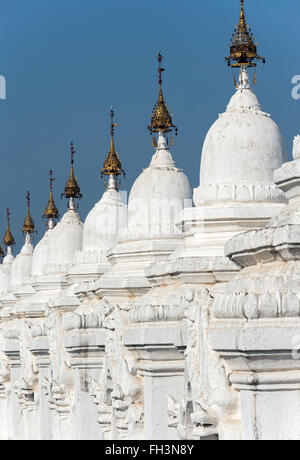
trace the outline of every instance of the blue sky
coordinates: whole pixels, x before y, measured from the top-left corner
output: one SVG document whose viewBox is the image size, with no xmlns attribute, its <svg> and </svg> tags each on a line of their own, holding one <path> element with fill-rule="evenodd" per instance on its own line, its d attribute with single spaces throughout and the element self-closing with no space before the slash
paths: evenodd
<svg viewBox="0 0 300 460">
<path fill-rule="evenodd" d="M 56 175 L 55 196 L 61 215 L 66 210 L 66 202 L 59 199 L 69 172 L 69 141 L 73 139 L 77 150 L 76 171 L 84 197 L 79 208 L 82 220 L 105 190 L 98 174 L 109 147 L 109 107 L 114 105 L 118 124 L 116 145 L 127 175 L 123 188 L 129 190 L 134 180 L 149 163 L 153 151 L 149 134 L 146 129 L 151 111 L 157 97 L 156 66 L 155 56 L 160 49 L 165 57 L 165 88 L 167 101 L 179 130 L 173 151 L 178 166 L 182 167 L 195 187 L 199 182 L 199 170 L 202 146 L 207 130 L 225 107 L 234 90 L 231 73 L 223 62 L 229 51 L 229 40 L 239 16 L 239 0 L 0 0 L 0 73 L 7 79 L 7 101 L 0 101 L 0 142 L 1 164 L 0 199 L 0 235 L 5 233 L 5 210 L 8 205 L 12 210 L 12 229 L 19 246 L 22 242 L 21 227 L 26 213 L 25 192 L 30 188 L 32 195 L 32 214 L 39 231 L 38 240 L 45 231 L 41 216 L 48 200 L 48 172 L 51 167 Z M 264 108 L 280 126 L 290 151 L 293 136 L 300 133 L 300 101 L 291 99 L 292 76 L 300 73 L 300 0 L 246 0 L 246 17 L 259 43 L 259 52 L 268 59 L 266 66 L 258 69 L 256 92 Z"/>
</svg>

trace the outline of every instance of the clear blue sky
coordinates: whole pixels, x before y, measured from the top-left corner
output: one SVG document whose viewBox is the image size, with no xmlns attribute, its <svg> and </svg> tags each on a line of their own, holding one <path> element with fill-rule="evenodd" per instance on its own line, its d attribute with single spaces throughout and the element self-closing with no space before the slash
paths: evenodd
<svg viewBox="0 0 300 460">
<path fill-rule="evenodd" d="M 25 191 L 30 188 L 32 195 L 32 213 L 41 237 L 45 230 L 41 217 L 48 198 L 48 169 L 53 168 L 56 177 L 55 190 L 56 201 L 62 215 L 67 204 L 59 199 L 69 172 L 69 142 L 73 138 L 77 150 L 76 171 L 84 197 L 80 204 L 80 212 L 82 219 L 101 196 L 104 188 L 99 173 L 109 146 L 109 107 L 114 105 L 119 125 L 117 132 L 117 148 L 127 174 L 123 187 L 129 190 L 134 180 L 149 163 L 153 150 L 146 128 L 157 94 L 155 57 L 159 49 L 165 57 L 165 75 L 166 97 L 180 131 L 173 150 L 177 165 L 182 167 L 194 185 L 198 186 L 201 151 L 205 135 L 209 127 L 224 109 L 234 90 L 231 73 L 225 66 L 224 57 L 228 55 L 230 37 L 239 15 L 239 0 L 0 0 L 0 73 L 7 79 L 7 101 L 0 101 L 0 142 L 1 164 L 0 199 L 0 236 L 5 232 L 5 209 L 8 205 L 12 210 L 12 228 L 19 247 L 22 242 L 21 228 L 25 215 Z M 280 126 L 290 152 L 292 137 L 300 131 L 300 102 L 291 98 L 291 76 L 300 73 L 300 0 L 246 0 L 246 17 L 259 43 L 259 52 L 268 59 L 265 68 L 260 67 L 256 91 L 264 108 Z"/>
</svg>

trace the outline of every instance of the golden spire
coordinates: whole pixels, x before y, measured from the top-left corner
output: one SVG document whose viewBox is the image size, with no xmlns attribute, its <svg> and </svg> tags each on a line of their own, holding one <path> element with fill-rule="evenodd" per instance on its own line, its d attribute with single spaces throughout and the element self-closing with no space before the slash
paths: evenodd
<svg viewBox="0 0 300 460">
<path fill-rule="evenodd" d="M 59 217 L 59 213 L 54 201 L 53 196 L 53 183 L 55 179 L 54 177 L 53 179 L 53 171 L 50 169 L 49 173 L 50 177 L 50 194 L 48 203 L 43 215 L 43 217 L 50 220 L 51 219 L 56 219 Z"/>
<path fill-rule="evenodd" d="M 178 132 L 177 127 L 173 123 L 171 114 L 168 108 L 163 96 L 162 83 L 162 74 L 165 70 L 161 65 L 163 58 L 160 52 L 158 55 L 158 60 L 159 66 L 158 70 L 159 80 L 158 79 L 159 87 L 159 94 L 158 101 L 155 105 L 151 117 L 151 123 L 148 127 L 151 134 L 162 132 L 163 133 L 167 133 L 171 132 L 174 128 L 176 136 Z"/>
<path fill-rule="evenodd" d="M 15 241 L 10 229 L 10 217 L 11 213 L 8 207 L 7 210 L 7 228 L 6 233 L 4 237 L 3 242 L 6 247 L 10 247 L 14 245 L 15 245 Z"/>
<path fill-rule="evenodd" d="M 111 115 L 111 138 L 110 149 L 105 161 L 103 167 L 101 171 L 101 177 L 106 176 L 114 176 L 115 180 L 119 176 L 123 174 L 125 178 L 125 172 L 122 168 L 122 164 L 118 154 L 116 151 L 114 143 L 115 128 L 118 126 L 114 122 L 114 112 L 111 107 L 110 117 Z M 118 186 L 119 188 L 121 184 L 119 180 Z"/>
<path fill-rule="evenodd" d="M 257 54 L 257 45 L 250 27 L 246 23 L 244 9 L 244 0 L 240 0 L 241 2 L 239 25 L 236 27 L 235 31 L 232 36 L 230 44 L 230 56 L 226 58 L 228 65 L 234 68 L 241 67 L 256 67 L 256 61 L 260 60 L 264 63 L 266 62 L 265 59 Z"/>
<path fill-rule="evenodd" d="M 26 195 L 27 205 L 28 208 L 27 213 L 22 230 L 24 234 L 31 234 L 36 233 L 35 226 L 32 218 L 30 214 L 30 203 L 31 199 L 30 196 L 30 192 L 28 191 Z"/>
<path fill-rule="evenodd" d="M 70 176 L 65 186 L 64 193 L 61 195 L 66 197 L 67 198 L 76 198 L 80 199 L 82 198 L 82 194 L 80 192 L 80 188 L 74 174 L 74 156 L 75 152 L 73 142 L 71 142 L 71 169 Z"/>
<path fill-rule="evenodd" d="M 3 259 L 5 255 L 1 245 L 0 246 L 0 259 Z"/>
</svg>

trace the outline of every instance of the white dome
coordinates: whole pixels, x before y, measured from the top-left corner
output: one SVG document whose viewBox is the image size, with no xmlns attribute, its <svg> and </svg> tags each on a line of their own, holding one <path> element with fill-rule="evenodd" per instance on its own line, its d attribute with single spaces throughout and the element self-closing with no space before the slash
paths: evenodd
<svg viewBox="0 0 300 460">
<path fill-rule="evenodd" d="M 2 293 L 6 292 L 8 286 L 9 278 L 9 274 L 8 277 L 6 273 L 3 269 L 2 263 L 0 266 L 0 293 Z"/>
<path fill-rule="evenodd" d="M 22 284 L 25 279 L 31 275 L 32 259 L 33 251 L 33 247 L 30 240 L 30 235 L 27 235 L 25 243 L 20 252 L 13 261 L 11 267 L 10 282 L 10 286 L 17 286 Z"/>
<path fill-rule="evenodd" d="M 158 143 L 158 147 L 148 168 L 144 170 L 134 183 L 129 197 L 128 214 L 128 228 L 131 233 L 147 233 L 154 234 L 169 233 L 174 231 L 174 224 L 180 219 L 181 213 L 184 207 L 191 206 L 192 194 L 192 188 L 189 180 L 182 170 L 178 169 L 168 149 L 164 136 L 160 133 Z"/>
<path fill-rule="evenodd" d="M 72 264 L 74 260 L 76 252 L 82 250 L 82 237 L 83 225 L 78 214 L 74 209 L 70 207 L 56 227 L 51 231 L 48 237 L 47 262 L 47 267 L 46 272 L 48 273 L 52 271 L 64 270 L 66 266 Z"/>
<path fill-rule="evenodd" d="M 11 247 L 8 247 L 8 249 L 7 254 L 3 260 L 2 264 L 0 266 L 0 293 L 6 292 L 8 290 L 10 278 L 11 268 L 14 258 Z"/>
<path fill-rule="evenodd" d="M 85 221 L 83 231 L 83 251 L 96 251 L 105 257 L 107 250 L 115 244 L 116 242 L 117 235 L 120 229 L 126 226 L 127 222 L 127 206 L 122 202 L 120 193 L 115 188 L 112 183 L 104 193 L 101 199 L 93 208 L 88 215 Z"/>
<path fill-rule="evenodd" d="M 274 170 L 280 167 L 287 159 L 287 151 L 284 140 L 276 123 L 271 119 L 269 115 L 263 112 L 257 99 L 250 86 L 247 72 L 243 70 L 240 77 L 240 85 L 230 102 L 225 113 L 221 115 L 208 132 L 203 147 L 200 174 L 200 186 L 204 187 L 211 184 L 242 183 L 262 183 L 273 182 Z"/>
<path fill-rule="evenodd" d="M 47 230 L 43 237 L 35 247 L 34 249 L 32 261 L 32 270 L 31 274 L 34 278 L 34 276 L 39 276 L 43 275 L 43 268 L 46 263 L 47 263 L 48 241 L 49 233 L 53 230 Z"/>
</svg>

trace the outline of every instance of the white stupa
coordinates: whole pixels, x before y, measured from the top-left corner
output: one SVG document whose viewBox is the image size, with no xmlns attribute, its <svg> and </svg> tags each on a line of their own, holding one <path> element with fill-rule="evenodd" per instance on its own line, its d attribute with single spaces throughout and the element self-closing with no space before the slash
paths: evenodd
<svg viewBox="0 0 300 460">
<path fill-rule="evenodd" d="M 192 188 L 188 178 L 181 169 L 176 166 L 168 145 L 173 143 L 168 137 L 173 130 L 177 133 L 177 129 L 173 122 L 172 117 L 163 96 L 161 75 L 163 71 L 161 64 L 162 57 L 159 53 L 159 95 L 152 114 L 149 130 L 153 136 L 153 144 L 155 148 L 155 152 L 148 167 L 141 173 L 134 183 L 131 190 L 128 203 L 128 224 L 127 229 L 121 232 L 116 245 L 108 253 L 108 259 L 111 266 L 99 281 L 100 290 L 104 295 L 109 292 L 119 291 L 120 288 L 124 288 L 131 292 L 142 292 L 150 287 L 145 277 L 145 271 L 152 263 L 168 256 L 181 244 L 182 232 L 176 225 L 178 221 L 182 219 L 182 212 L 185 207 L 192 206 Z"/>
<path fill-rule="evenodd" d="M 283 138 L 277 125 L 267 113 L 263 112 L 256 96 L 251 87 L 246 66 L 242 66 L 240 70 L 239 83 L 235 93 L 232 97 L 225 113 L 221 114 L 208 132 L 204 143 L 201 160 L 200 177 L 200 185 L 194 192 L 194 201 L 196 208 L 184 210 L 184 229 L 187 234 L 194 233 L 197 237 L 193 244 L 187 239 L 190 256 L 209 255 L 224 256 L 224 245 L 233 236 L 242 231 L 263 227 L 273 216 L 277 214 L 286 203 L 285 195 L 273 182 L 273 172 L 287 160 L 287 151 Z M 198 247 L 196 252 L 194 244 Z"/>
<path fill-rule="evenodd" d="M 127 207 L 122 201 L 121 195 L 116 186 L 116 180 L 112 174 L 109 178 L 108 186 L 99 202 L 95 204 L 85 220 L 83 232 L 83 251 L 85 254 L 89 252 L 97 252 L 100 261 L 106 261 L 106 251 L 115 244 L 118 230 L 126 226 L 127 216 Z"/>
<path fill-rule="evenodd" d="M 49 309 L 49 302 L 58 297 L 62 299 L 68 298 L 65 302 L 74 303 L 74 300 L 67 290 L 68 284 L 66 277 L 67 270 L 74 263 L 76 251 L 82 247 L 82 224 L 76 209 L 75 199 L 81 197 L 80 190 L 74 174 L 73 160 L 73 156 L 75 152 L 72 143 L 71 150 L 71 173 L 66 185 L 64 193 L 68 200 L 68 209 L 59 223 L 56 223 L 59 216 L 59 212 L 55 204 L 53 196 L 53 182 L 54 180 L 52 170 L 50 170 L 50 194 L 48 202 L 44 212 L 43 217 L 47 221 L 47 230 L 40 241 L 35 248 L 33 253 L 30 283 L 33 288 L 31 292 L 23 290 L 17 293 L 18 301 L 15 308 L 19 312 L 26 312 L 32 316 L 43 314 Z"/>
<path fill-rule="evenodd" d="M 196 197 L 196 205 L 219 202 L 237 203 L 262 202 L 278 203 L 283 201 L 283 195 L 273 182 L 273 172 L 287 160 L 287 150 L 281 133 L 277 125 L 267 113 L 263 112 L 256 96 L 251 88 L 248 74 L 246 67 L 242 67 L 240 72 L 239 83 L 236 93 L 232 96 L 225 113 L 221 114 L 207 133 L 202 152 L 200 175 L 200 185 Z"/>
<path fill-rule="evenodd" d="M 53 230 L 48 228 L 42 238 L 35 247 L 33 252 L 32 265 L 31 275 L 34 277 L 41 276 L 43 273 L 43 269 L 47 262 L 48 244 L 49 231 Z"/>
<path fill-rule="evenodd" d="M 35 278 L 43 275 L 43 269 L 47 262 L 48 248 L 48 243 L 49 237 L 56 224 L 56 220 L 59 218 L 59 213 L 54 201 L 53 194 L 53 183 L 54 179 L 52 170 L 50 170 L 50 193 L 49 200 L 43 215 L 43 218 L 47 220 L 47 229 L 43 237 L 38 243 L 35 248 L 33 253 L 32 266 L 32 277 Z"/>
<path fill-rule="evenodd" d="M 60 221 L 50 233 L 49 232 L 47 247 L 47 263 L 44 268 L 44 273 L 48 275 L 59 273 L 66 273 L 67 269 L 75 262 L 75 254 L 82 249 L 82 241 L 83 225 L 76 210 L 75 198 L 81 198 L 80 189 L 74 173 L 74 156 L 75 152 L 72 142 L 71 147 L 71 171 L 70 176 L 66 184 L 64 194 L 68 201 L 68 209 Z"/>
<path fill-rule="evenodd" d="M 179 232 L 175 225 L 180 220 L 183 208 L 191 206 L 192 200 L 192 188 L 189 180 L 182 170 L 177 167 L 168 147 L 164 132 L 160 131 L 158 135 L 158 139 L 156 151 L 149 165 L 136 180 L 132 187 L 129 198 L 128 211 L 128 231 L 131 236 L 145 238 L 160 236 L 171 236 Z"/>
<path fill-rule="evenodd" d="M 278 127 L 262 109 L 250 85 L 249 73 L 263 58 L 259 55 L 253 35 L 244 17 L 244 0 L 240 0 L 240 20 L 231 41 L 229 66 L 240 71 L 239 82 L 226 110 L 208 132 L 203 149 L 200 186 L 195 192 L 195 207 L 191 204 L 192 192 L 188 179 L 175 163 L 169 148 L 171 132 L 176 129 L 162 93 L 162 57 L 159 53 L 159 98 L 152 115 L 150 128 L 156 150 L 149 165 L 134 182 L 129 199 L 129 225 L 122 227 L 128 211 L 121 199 L 119 180 L 122 169 L 113 141 L 114 124 L 112 119 L 112 144 L 102 172 L 107 177 L 107 189 L 82 226 L 74 201 L 82 196 L 73 169 L 73 147 L 71 176 L 65 188 L 65 195 L 69 201 L 68 209 L 59 223 L 54 227 L 53 205 L 47 206 L 48 229 L 32 255 L 31 234 L 35 228 L 29 213 L 24 226 L 26 241 L 20 254 L 13 260 L 10 242 L 4 263 L 0 265 L 0 440 L 112 440 L 118 444 L 142 440 L 181 442 L 207 440 L 283 440 L 300 439 L 300 283 L 300 136 L 294 142 L 293 162 L 280 165 L 286 159 L 286 150 Z M 6 285 L 1 276 L 11 266 L 11 286 L 1 294 Z"/>
<path fill-rule="evenodd" d="M 191 206 L 192 200 L 192 188 L 189 180 L 182 170 L 177 167 L 168 147 L 169 142 L 166 136 L 174 130 L 177 135 L 177 128 L 173 123 L 171 114 L 164 99 L 162 87 L 162 74 L 164 70 L 161 65 L 163 58 L 159 52 L 158 58 L 159 66 L 158 70 L 159 74 L 159 93 L 158 100 L 154 107 L 151 119 L 151 123 L 148 128 L 152 135 L 158 134 L 158 141 L 153 136 L 153 143 L 156 147 L 156 151 L 151 160 L 149 167 L 144 170 L 134 183 L 129 197 L 128 214 L 128 232 L 131 237 L 135 238 L 139 237 L 143 239 L 158 237 L 171 237 L 179 233 L 175 225 L 181 217 L 182 211 L 185 207 Z"/>
<path fill-rule="evenodd" d="M 109 179 L 104 183 L 107 187 L 100 200 L 94 206 L 86 218 L 83 228 L 83 233 L 82 250 L 76 253 L 76 265 L 70 268 L 68 275 L 68 279 L 74 283 L 91 281 L 95 279 L 105 272 L 109 265 L 107 258 L 107 251 L 116 244 L 119 232 L 127 226 L 127 205 L 122 201 L 122 197 L 119 188 L 120 184 L 119 175 L 125 175 L 123 170 L 120 158 L 116 151 L 114 138 L 116 125 L 114 122 L 114 112 L 111 108 L 111 134 L 110 149 L 106 158 L 101 175 Z"/>
<path fill-rule="evenodd" d="M 31 274 L 33 253 L 32 236 L 35 232 L 35 226 L 32 218 L 30 212 L 30 192 L 28 192 L 26 197 L 28 204 L 27 214 L 22 230 L 25 237 L 25 242 L 20 252 L 13 261 L 11 265 L 10 281 L 9 285 L 12 292 L 21 286 L 27 278 L 29 278 Z"/>
<path fill-rule="evenodd" d="M 10 228 L 10 212 L 7 207 L 7 226 L 6 233 L 4 237 L 3 241 L 7 249 L 7 251 L 2 263 L 0 266 L 0 293 L 3 293 L 7 291 L 9 286 L 10 278 L 11 267 L 14 260 L 13 249 L 14 244 L 15 246 L 15 241 Z"/>
<path fill-rule="evenodd" d="M 76 212 L 74 200 L 69 199 L 68 209 L 56 227 L 51 232 L 48 237 L 47 260 L 46 270 L 49 272 L 62 271 L 64 272 L 64 268 L 73 263 L 75 259 L 76 252 L 81 250 L 82 246 L 82 237 L 83 225 L 77 212 Z"/>
</svg>

